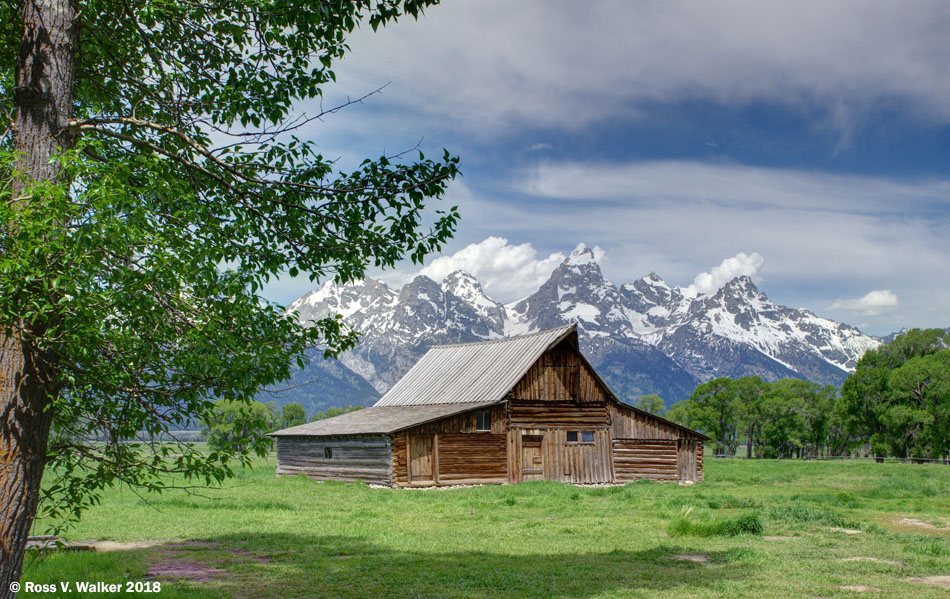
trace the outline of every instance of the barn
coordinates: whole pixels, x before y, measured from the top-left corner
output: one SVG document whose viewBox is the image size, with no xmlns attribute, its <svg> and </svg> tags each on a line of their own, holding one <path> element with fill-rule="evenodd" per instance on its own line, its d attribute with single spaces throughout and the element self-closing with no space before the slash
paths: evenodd
<svg viewBox="0 0 950 599">
<path fill-rule="evenodd" d="M 620 402 L 579 351 L 576 324 L 521 336 L 483 342 L 432 347 L 373 407 L 275 432 L 278 458 L 277 476 L 304 474 L 313 479 L 355 481 L 399 487 L 513 483 L 542 479 L 584 484 L 625 482 L 643 478 L 686 481 L 702 480 L 704 435 Z"/>
</svg>

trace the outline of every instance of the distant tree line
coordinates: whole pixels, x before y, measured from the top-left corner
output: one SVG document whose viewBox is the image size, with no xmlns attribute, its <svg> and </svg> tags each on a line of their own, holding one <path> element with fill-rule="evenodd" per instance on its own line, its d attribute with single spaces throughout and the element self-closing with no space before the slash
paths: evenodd
<svg viewBox="0 0 950 599">
<path fill-rule="evenodd" d="M 310 420 L 312 422 L 337 416 L 362 409 L 360 406 L 349 406 L 347 407 L 330 407 L 325 411 L 317 411 Z"/>
<path fill-rule="evenodd" d="M 215 402 L 213 406 L 214 423 L 202 430 L 211 449 L 218 450 L 228 447 L 240 449 L 245 446 L 251 447 L 270 432 L 304 424 L 307 420 L 305 408 L 299 403 L 288 403 L 279 409 L 275 402 L 237 402 L 224 399 Z M 361 409 L 360 405 L 342 408 L 332 407 L 314 414 L 310 421 L 316 421 Z"/>
<path fill-rule="evenodd" d="M 674 405 L 666 414 L 667 418 L 703 432 L 712 437 L 716 454 L 734 455 L 740 445 L 745 445 L 746 457 L 786 458 L 820 454 L 839 454 L 850 442 L 842 437 L 843 427 L 835 417 L 834 406 L 838 388 L 797 379 L 784 379 L 769 383 L 756 376 L 737 379 L 719 378 L 698 385 L 689 399 Z"/>
<path fill-rule="evenodd" d="M 713 438 L 713 451 L 718 454 L 735 455 L 738 448 L 744 445 L 746 457 L 788 458 L 795 457 L 864 454 L 905 458 L 947 459 L 950 448 L 950 332 L 938 329 L 914 329 L 865 354 L 840 389 L 797 379 L 784 379 L 769 383 L 758 377 L 719 378 L 700 384 L 688 399 L 674 405 L 664 414 L 668 419 L 703 432 Z M 655 396 L 643 396 L 636 406 L 657 413 Z"/>
</svg>

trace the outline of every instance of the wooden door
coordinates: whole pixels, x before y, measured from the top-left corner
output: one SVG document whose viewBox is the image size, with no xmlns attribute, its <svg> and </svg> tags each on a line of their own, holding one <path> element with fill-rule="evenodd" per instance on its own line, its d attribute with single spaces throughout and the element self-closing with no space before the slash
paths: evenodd
<svg viewBox="0 0 950 599">
<path fill-rule="evenodd" d="M 522 435 L 522 481 L 543 479 L 543 453 L 542 448 L 543 440 L 543 436 L 539 435 Z"/>
<path fill-rule="evenodd" d="M 677 463 L 678 479 L 681 481 L 696 481 L 696 441 L 683 439 L 679 439 L 677 445 Z"/>
<path fill-rule="evenodd" d="M 433 437 L 430 435 L 409 435 L 409 442 L 408 446 L 409 456 L 409 482 L 412 483 L 433 480 L 432 471 Z"/>
</svg>

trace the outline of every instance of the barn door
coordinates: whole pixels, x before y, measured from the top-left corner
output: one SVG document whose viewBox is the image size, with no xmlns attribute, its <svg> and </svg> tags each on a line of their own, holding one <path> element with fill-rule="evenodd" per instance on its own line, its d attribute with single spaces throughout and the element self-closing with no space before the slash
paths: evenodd
<svg viewBox="0 0 950 599">
<path fill-rule="evenodd" d="M 696 448 L 696 441 L 684 439 L 680 439 L 677 443 L 677 455 L 678 477 L 679 481 L 695 481 L 697 477 L 696 474 Z"/>
<path fill-rule="evenodd" d="M 542 448 L 543 436 L 539 435 L 522 435 L 522 481 L 543 479 L 543 455 Z"/>
<path fill-rule="evenodd" d="M 432 467 L 433 437 L 430 435 L 409 435 L 409 479 L 411 483 L 432 480 Z"/>
</svg>

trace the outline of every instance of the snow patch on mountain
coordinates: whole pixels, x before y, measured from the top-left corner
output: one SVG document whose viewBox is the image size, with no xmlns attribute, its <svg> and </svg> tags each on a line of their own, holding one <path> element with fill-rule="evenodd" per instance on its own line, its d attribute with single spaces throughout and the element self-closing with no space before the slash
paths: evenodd
<svg viewBox="0 0 950 599">
<path fill-rule="evenodd" d="M 292 303 L 288 310 L 296 312 L 303 323 L 337 313 L 362 336 L 360 346 L 342 356 L 344 364 L 369 380 L 378 391 L 385 391 L 433 344 L 484 340 L 530 333 L 572 322 L 578 323 L 582 349 L 617 392 L 631 395 L 661 391 L 669 399 L 680 399 L 697 382 L 717 376 L 757 375 L 770 380 L 793 375 L 823 383 L 840 383 L 865 351 L 878 346 L 881 342 L 850 326 L 817 316 L 806 310 L 779 306 L 758 290 L 749 276 L 736 276 L 712 294 L 694 293 L 670 286 L 656 272 L 619 287 L 603 277 L 598 261 L 603 252 L 580 243 L 531 296 L 503 305 L 487 296 L 477 278 L 463 270 L 449 273 L 440 284 L 421 274 L 397 292 L 371 278 L 344 285 L 331 282 Z"/>
</svg>

